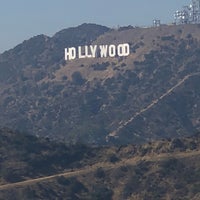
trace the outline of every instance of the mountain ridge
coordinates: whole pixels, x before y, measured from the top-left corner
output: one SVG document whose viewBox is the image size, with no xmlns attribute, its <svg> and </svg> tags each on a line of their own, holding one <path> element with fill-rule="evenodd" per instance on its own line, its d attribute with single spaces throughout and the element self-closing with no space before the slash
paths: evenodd
<svg viewBox="0 0 200 200">
<path fill-rule="evenodd" d="M 200 93 L 198 88 L 199 77 L 195 76 L 186 80 L 175 90 L 170 90 L 191 74 L 200 73 L 199 62 L 200 42 L 199 25 L 162 26 L 154 28 L 138 28 L 130 27 L 125 29 L 113 30 L 106 27 L 90 24 L 84 24 L 78 27 L 67 29 L 57 33 L 51 38 L 41 35 L 28 40 L 9 52 L 0 55 L 0 79 L 1 83 L 0 92 L 0 110 L 2 114 L 0 118 L 0 124 L 5 127 L 62 140 L 71 143 L 79 142 L 100 144 L 119 143 L 124 144 L 133 142 L 138 143 L 161 138 L 176 137 L 198 132 L 200 128 L 199 105 Z M 80 45 L 117 44 L 125 42 L 130 44 L 131 54 L 127 57 L 77 59 L 72 61 L 64 61 L 64 47 Z M 139 112 L 151 105 L 153 101 L 157 101 L 149 112 L 143 112 L 132 122 L 131 118 Z M 106 142 L 109 134 L 118 129 L 124 123 L 124 128 L 119 133 L 117 138 L 112 137 Z M 170 95 L 162 97 L 169 90 Z M 158 101 L 159 97 L 163 101 Z"/>
</svg>

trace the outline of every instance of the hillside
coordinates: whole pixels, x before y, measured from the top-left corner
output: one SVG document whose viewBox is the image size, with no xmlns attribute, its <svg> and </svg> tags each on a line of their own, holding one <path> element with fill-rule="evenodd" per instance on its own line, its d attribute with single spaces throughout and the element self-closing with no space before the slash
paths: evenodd
<svg viewBox="0 0 200 200">
<path fill-rule="evenodd" d="M 176 199 L 195 200 L 199 199 L 200 191 L 200 135 L 197 134 L 191 137 L 158 141 L 141 145 L 131 145 L 107 147 L 89 147 L 81 145 L 69 146 L 33 136 L 20 133 L 16 133 L 6 129 L 1 129 L 0 134 L 0 200 L 30 200 L 39 199 L 43 200 L 66 199 L 73 200 L 77 199 L 93 200 L 97 199 L 114 200 L 129 199 L 133 200 L 142 199 L 147 200 Z"/>
<path fill-rule="evenodd" d="M 34 37 L 24 42 L 13 49 L 0 55 L 0 79 L 1 83 L 0 90 L 0 125 L 11 129 L 28 132 L 35 135 L 40 135 L 72 143 L 107 144 L 111 143 L 116 144 L 139 143 L 156 139 L 183 136 L 194 134 L 200 130 L 200 90 L 199 86 L 200 82 L 200 38 L 199 25 L 163 26 L 155 28 L 137 28 L 129 27 L 113 30 L 102 26 L 91 24 L 84 24 L 77 27 L 63 30 L 51 37 L 42 35 Z M 82 59 L 64 62 L 64 48 L 73 46 L 95 44 L 118 44 L 120 43 L 129 43 L 131 47 L 131 54 L 127 57 Z"/>
</svg>

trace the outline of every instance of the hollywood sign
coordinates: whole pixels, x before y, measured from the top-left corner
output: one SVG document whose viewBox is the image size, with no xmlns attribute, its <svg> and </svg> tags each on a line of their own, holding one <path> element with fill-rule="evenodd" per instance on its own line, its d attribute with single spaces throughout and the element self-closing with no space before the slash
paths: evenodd
<svg viewBox="0 0 200 200">
<path fill-rule="evenodd" d="M 107 57 L 121 57 L 128 56 L 130 53 L 130 45 L 127 43 L 123 43 L 125 44 L 113 45 L 115 44 L 107 45 L 94 45 L 84 46 L 80 46 L 77 48 L 73 47 L 67 48 L 65 48 L 65 60 L 73 60 L 77 58 L 81 59 L 82 58 L 89 58 L 102 57 L 100 58 Z"/>
</svg>

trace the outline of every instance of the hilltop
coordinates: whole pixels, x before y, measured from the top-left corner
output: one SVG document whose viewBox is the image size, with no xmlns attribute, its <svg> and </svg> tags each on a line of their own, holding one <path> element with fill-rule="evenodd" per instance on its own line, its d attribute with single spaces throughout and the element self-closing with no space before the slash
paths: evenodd
<svg viewBox="0 0 200 200">
<path fill-rule="evenodd" d="M 200 130 L 199 104 L 200 100 L 199 78 L 200 72 L 200 36 L 200 25 L 161 26 L 154 28 L 143 28 L 125 27 L 115 30 L 103 26 L 92 24 L 84 24 L 77 27 L 63 30 L 50 37 L 43 35 L 36 36 L 12 49 L 0 55 L 0 80 L 1 84 L 0 91 L 0 125 L 15 130 L 23 131 L 57 140 L 64 140 L 69 143 L 112 144 L 140 143 L 162 138 L 185 136 L 194 134 Z M 70 61 L 64 61 L 64 48 L 74 46 L 81 46 L 93 44 L 119 44 L 122 43 L 130 43 L 131 53 L 128 57 L 81 59 Z"/>
</svg>

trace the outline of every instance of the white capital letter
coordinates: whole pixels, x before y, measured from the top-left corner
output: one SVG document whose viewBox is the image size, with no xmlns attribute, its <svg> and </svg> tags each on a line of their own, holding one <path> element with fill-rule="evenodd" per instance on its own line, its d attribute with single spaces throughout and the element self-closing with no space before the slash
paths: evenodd
<svg viewBox="0 0 200 200">
<path fill-rule="evenodd" d="M 111 57 L 115 57 L 116 55 L 116 49 L 115 45 L 110 45 L 109 48 L 109 56 Z"/>
<path fill-rule="evenodd" d="M 88 46 L 85 46 L 85 57 L 90 58 L 93 56 L 90 54 L 89 55 L 89 50 Z"/>
<path fill-rule="evenodd" d="M 85 55 L 82 55 L 82 47 L 80 45 L 78 48 L 78 57 L 81 58 L 85 58 Z"/>
<path fill-rule="evenodd" d="M 124 43 L 126 44 L 123 44 L 122 52 L 122 56 L 128 56 L 130 53 L 130 45 L 128 43 Z M 119 52 L 117 53 L 119 54 Z M 120 56 L 121 55 L 119 55 L 119 56 Z"/>
<path fill-rule="evenodd" d="M 90 45 L 90 48 L 92 56 L 94 59 L 96 57 L 96 53 L 97 45 L 94 46 Z"/>
<path fill-rule="evenodd" d="M 124 45 L 123 44 L 119 44 L 117 50 L 118 48 L 117 52 L 118 50 L 118 56 L 124 56 Z"/>
<path fill-rule="evenodd" d="M 100 45 L 100 53 L 101 57 L 107 57 L 107 51 L 108 45 Z"/>
</svg>

